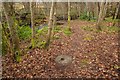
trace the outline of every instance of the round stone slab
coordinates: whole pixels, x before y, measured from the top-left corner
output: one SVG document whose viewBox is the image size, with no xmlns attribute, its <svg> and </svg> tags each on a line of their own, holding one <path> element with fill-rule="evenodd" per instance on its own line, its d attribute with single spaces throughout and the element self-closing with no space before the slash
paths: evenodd
<svg viewBox="0 0 120 80">
<path fill-rule="evenodd" d="M 55 58 L 55 62 L 59 65 L 56 65 L 60 67 L 65 67 L 71 63 L 72 61 L 72 57 L 68 55 L 59 55 Z"/>
</svg>

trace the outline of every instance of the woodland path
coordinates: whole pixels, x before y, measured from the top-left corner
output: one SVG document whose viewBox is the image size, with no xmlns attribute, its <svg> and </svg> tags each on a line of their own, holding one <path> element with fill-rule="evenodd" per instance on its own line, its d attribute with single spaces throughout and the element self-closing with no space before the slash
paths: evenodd
<svg viewBox="0 0 120 80">
<path fill-rule="evenodd" d="M 23 60 L 19 63 L 13 63 L 12 58 L 11 60 L 10 55 L 5 55 L 7 56 L 3 57 L 3 77 L 7 76 L 8 77 L 24 77 L 46 78 L 51 78 L 70 77 L 75 78 L 79 77 L 98 78 L 117 78 L 118 76 L 117 71 L 118 71 L 115 67 L 117 64 L 118 66 L 118 34 L 116 33 L 109 34 L 104 32 L 98 33 L 90 31 L 86 31 L 80 28 L 84 26 L 89 26 L 94 27 L 95 22 L 91 22 L 74 20 L 75 21 L 71 21 L 71 26 L 72 34 L 69 36 L 67 36 L 62 32 L 57 33 L 56 35 L 60 36 L 60 39 L 55 39 L 50 45 L 50 49 L 47 51 L 43 49 L 35 49 L 33 50 L 25 56 L 23 56 Z M 64 70 L 58 69 L 54 66 L 56 65 L 54 59 L 55 61 L 56 56 L 60 55 L 63 54 L 72 56 L 73 60 L 71 65 L 70 65 L 65 69 Z M 66 25 L 62 25 L 63 27 Z"/>
</svg>

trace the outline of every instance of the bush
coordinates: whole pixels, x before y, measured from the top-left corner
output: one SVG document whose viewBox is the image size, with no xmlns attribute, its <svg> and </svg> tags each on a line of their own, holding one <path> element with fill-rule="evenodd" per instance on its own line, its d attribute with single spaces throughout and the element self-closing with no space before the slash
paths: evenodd
<svg viewBox="0 0 120 80">
<path fill-rule="evenodd" d="M 87 14 L 81 14 L 79 18 L 82 20 L 87 20 L 88 18 Z"/>
<path fill-rule="evenodd" d="M 80 14 L 79 19 L 82 20 L 87 20 L 94 21 L 98 18 L 92 16 L 90 13 L 88 17 L 87 12 L 83 12 L 85 13 Z"/>
</svg>

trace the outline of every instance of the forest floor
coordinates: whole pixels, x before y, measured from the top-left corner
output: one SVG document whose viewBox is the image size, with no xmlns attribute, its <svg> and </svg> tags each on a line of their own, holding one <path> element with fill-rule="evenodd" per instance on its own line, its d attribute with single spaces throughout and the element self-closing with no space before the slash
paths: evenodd
<svg viewBox="0 0 120 80">
<path fill-rule="evenodd" d="M 119 49 L 118 42 L 118 33 L 116 32 L 110 33 L 102 31 L 103 32 L 98 32 L 83 30 L 82 27 L 85 26 L 95 27 L 95 22 L 81 21 L 77 20 L 73 20 L 72 22 L 71 20 L 71 26 L 72 34 L 69 36 L 67 36 L 62 32 L 57 33 L 56 36 L 57 35 L 61 38 L 53 40 L 52 43 L 51 43 L 48 51 L 44 49 L 40 49 L 36 48 L 26 55 L 22 57 L 22 61 L 19 63 L 14 63 L 12 60 L 12 59 L 9 54 L 6 55 L 2 57 L 2 63 L 3 69 L 2 73 L 3 77 L 11 78 L 12 77 L 16 77 L 39 78 L 80 78 L 84 77 L 89 78 L 106 78 L 113 79 L 118 78 L 118 71 L 119 73 L 118 66 L 118 47 Z M 55 58 L 59 55 L 61 55 L 62 54 L 69 55 L 73 58 L 72 62 L 69 66 L 64 69 L 60 69 L 56 68 Z M 63 27 L 67 24 L 65 24 L 60 27 Z"/>
</svg>

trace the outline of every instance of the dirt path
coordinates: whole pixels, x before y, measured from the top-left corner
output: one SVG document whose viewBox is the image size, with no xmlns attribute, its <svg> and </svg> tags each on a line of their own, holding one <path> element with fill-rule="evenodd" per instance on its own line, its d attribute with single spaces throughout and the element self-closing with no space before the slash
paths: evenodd
<svg viewBox="0 0 120 80">
<path fill-rule="evenodd" d="M 40 77 L 44 78 L 48 78 L 53 77 L 51 78 L 60 77 L 70 77 L 74 78 L 81 77 L 85 77 L 92 78 L 90 77 L 96 78 L 94 77 L 101 78 L 118 78 L 117 69 L 114 67 L 118 65 L 118 38 L 117 34 L 97 33 L 92 32 L 90 31 L 86 31 L 80 28 L 83 26 L 94 26 L 94 22 L 80 21 L 71 21 L 71 23 L 72 33 L 70 37 L 65 35 L 63 32 L 62 32 L 57 35 L 60 35 L 60 39 L 57 39 L 55 40 L 51 43 L 49 51 L 37 49 L 34 50 L 30 53 L 25 56 L 23 56 L 23 61 L 17 64 L 13 63 L 11 59 L 10 61 L 10 57 L 8 58 L 6 58 L 10 55 L 5 55 L 7 56 L 3 57 L 3 76 L 6 77 L 35 77 L 40 78 Z M 54 66 L 56 65 L 54 59 L 55 61 L 56 56 L 60 55 L 62 54 L 68 55 L 72 56 L 73 60 L 71 65 L 69 65 L 66 69 L 60 70 L 62 69 L 58 69 Z M 86 40 L 88 36 L 93 38 L 90 40 Z"/>
</svg>

